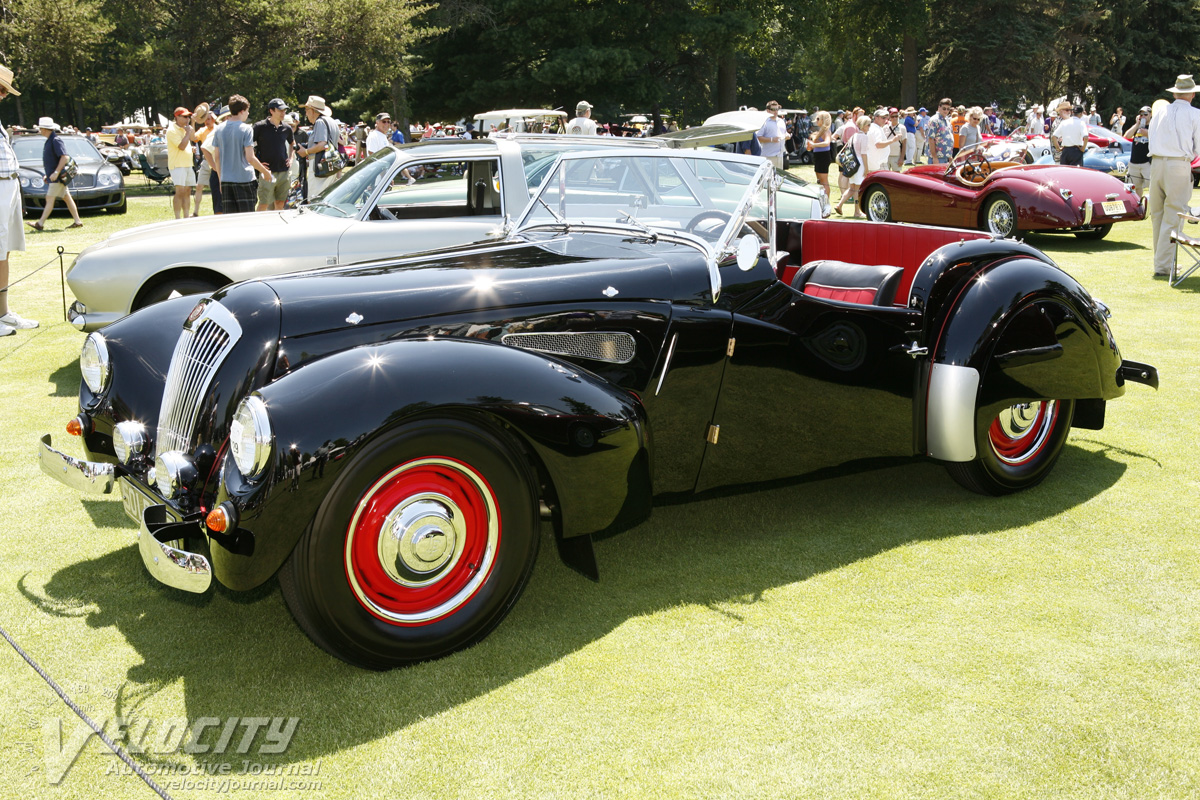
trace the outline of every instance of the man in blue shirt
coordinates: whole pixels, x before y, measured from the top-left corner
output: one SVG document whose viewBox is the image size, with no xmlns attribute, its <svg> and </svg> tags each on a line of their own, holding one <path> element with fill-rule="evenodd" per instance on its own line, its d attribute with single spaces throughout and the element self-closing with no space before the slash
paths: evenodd
<svg viewBox="0 0 1200 800">
<path fill-rule="evenodd" d="M 255 179 L 255 170 L 261 173 L 265 183 L 270 184 L 274 181 L 271 171 L 255 156 L 252 127 L 248 125 L 249 103 L 245 97 L 235 94 L 229 98 L 229 119 L 213 134 L 214 142 L 213 148 L 221 189 L 223 213 L 254 212 L 259 188 Z"/>
<path fill-rule="evenodd" d="M 47 189 L 45 205 L 41 216 L 37 222 L 29 223 L 36 231 L 42 231 L 52 211 L 57 198 L 62 197 L 74 221 L 68 228 L 78 228 L 83 226 L 77 207 L 68 189 L 68 184 L 59 180 L 62 168 L 70 161 L 63 141 L 58 134 L 59 126 L 49 117 L 41 117 L 38 123 L 39 133 L 46 138 L 43 151 L 43 166 Z"/>
</svg>

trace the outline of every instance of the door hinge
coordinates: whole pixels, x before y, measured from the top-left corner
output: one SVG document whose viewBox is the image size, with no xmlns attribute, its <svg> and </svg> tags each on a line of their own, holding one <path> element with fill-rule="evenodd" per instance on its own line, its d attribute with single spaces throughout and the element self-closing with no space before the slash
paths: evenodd
<svg viewBox="0 0 1200 800">
<path fill-rule="evenodd" d="M 710 424 L 707 430 L 706 436 L 706 440 L 709 444 L 716 445 L 718 442 L 720 425 Z"/>
<path fill-rule="evenodd" d="M 727 357 L 732 357 L 734 353 L 736 344 L 736 338 L 730 338 L 728 342 L 727 349 Z"/>
</svg>

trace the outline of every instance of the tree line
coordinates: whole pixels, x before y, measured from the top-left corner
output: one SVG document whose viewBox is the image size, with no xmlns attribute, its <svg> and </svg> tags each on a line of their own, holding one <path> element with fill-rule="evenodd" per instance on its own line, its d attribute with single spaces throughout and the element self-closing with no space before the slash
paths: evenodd
<svg viewBox="0 0 1200 800">
<path fill-rule="evenodd" d="M 835 108 L 879 104 L 929 106 L 943 95 L 971 105 L 995 102 L 1008 109 L 1066 94 L 1107 112 L 1119 105 L 1131 110 L 1161 95 L 1179 73 L 1200 72 L 1200 0 L 920 0 L 904 3 L 873 0 L 275 0 L 0 0 L 0 59 L 15 70 L 22 96 L 3 110 L 24 125 L 42 115 L 93 128 L 143 110 L 168 117 L 172 108 L 240 93 L 250 98 L 258 113 L 274 95 L 300 105 L 309 94 L 323 95 L 343 121 L 366 119 L 384 109 L 400 120 L 454 120 L 490 109 L 528 106 L 573 109 L 578 100 L 589 100 L 600 120 L 615 120 L 620 113 L 669 114 L 689 125 L 715 112 L 777 99 L 787 106 Z"/>
</svg>

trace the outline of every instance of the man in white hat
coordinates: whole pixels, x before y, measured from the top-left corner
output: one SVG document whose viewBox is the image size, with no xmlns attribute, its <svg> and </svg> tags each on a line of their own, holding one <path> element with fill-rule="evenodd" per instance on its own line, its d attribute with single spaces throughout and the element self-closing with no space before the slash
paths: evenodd
<svg viewBox="0 0 1200 800">
<path fill-rule="evenodd" d="M 0 122 L 0 256 L 0 336 L 13 335 L 17 329 L 37 328 L 38 322 L 21 318 L 8 308 L 9 265 L 8 255 L 10 251 L 25 251 L 24 229 L 22 223 L 22 207 L 18 177 L 19 162 L 11 145 L 9 134 Z M 7 66 L 0 64 L 0 100 L 10 95 L 20 95 L 13 85 L 14 74 Z"/>
<path fill-rule="evenodd" d="M 1170 240 L 1171 233 L 1179 224 L 1178 214 L 1187 212 L 1192 190 L 1191 161 L 1200 154 L 1200 110 L 1190 104 L 1197 90 L 1192 75 L 1179 75 L 1174 86 L 1167 89 L 1176 98 L 1163 112 L 1154 114 L 1149 127 L 1149 154 L 1151 158 L 1151 174 L 1148 203 L 1151 217 L 1155 276 L 1169 276 L 1174 259 L 1174 247 Z"/>
<path fill-rule="evenodd" d="M 59 133 L 59 126 L 49 117 L 40 117 L 38 124 L 39 133 L 46 139 L 43 151 L 43 167 L 47 188 L 46 199 L 42 214 L 37 222 L 28 224 L 41 233 L 53 209 L 57 198 L 62 197 L 74 221 L 68 228 L 79 228 L 83 225 L 76 205 L 68 189 L 68 183 L 60 180 L 61 172 L 70 159 Z"/>
<path fill-rule="evenodd" d="M 566 134 L 573 135 L 597 135 L 598 131 L 597 124 L 591 118 L 592 105 L 586 101 L 580 101 L 577 105 L 576 110 L 577 116 L 568 123 Z"/>
<path fill-rule="evenodd" d="M 299 155 L 308 159 L 307 173 L 308 198 L 312 199 L 321 193 L 327 184 L 336 179 L 336 174 L 318 177 L 315 172 L 319 154 L 323 154 L 328 144 L 337 145 L 338 133 L 331 119 L 332 112 L 322 97 L 314 95 L 308 97 L 304 107 L 307 118 L 312 127 L 305 145 L 296 147 L 296 151 Z"/>
</svg>

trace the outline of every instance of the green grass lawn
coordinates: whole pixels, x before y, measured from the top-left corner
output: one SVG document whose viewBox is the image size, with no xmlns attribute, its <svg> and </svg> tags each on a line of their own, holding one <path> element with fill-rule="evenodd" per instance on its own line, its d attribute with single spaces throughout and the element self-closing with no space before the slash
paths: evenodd
<svg viewBox="0 0 1200 800">
<path fill-rule="evenodd" d="M 509 618 L 482 644 L 444 660 L 379 675 L 351 668 L 314 647 L 293 623 L 274 584 L 243 596 L 220 590 L 199 598 L 158 585 L 145 572 L 118 497 L 80 497 L 41 473 L 33 457 L 38 436 L 51 431 L 59 441 L 77 406 L 79 333 L 63 321 L 56 247 L 75 252 L 123 227 L 171 217 L 166 192 L 146 190 L 131 198 L 127 216 L 89 215 L 82 230 L 64 231 L 70 218 L 58 216 L 11 261 L 14 279 L 55 261 L 14 288 L 11 305 L 43 326 L 0 341 L 0 624 L 96 719 L 120 717 L 166 743 L 137 757 L 175 797 L 454 798 L 1083 798 L 1193 798 L 1200 795 L 1200 506 L 1199 276 L 1175 290 L 1150 277 L 1149 221 L 1120 225 L 1101 243 L 1046 236 L 1029 238 L 1113 309 L 1112 325 L 1124 355 L 1159 367 L 1162 390 L 1135 385 L 1109 407 L 1104 430 L 1074 430 L 1054 473 L 1034 491 L 999 499 L 969 495 L 932 462 L 657 507 L 649 522 L 595 544 L 603 580 L 595 585 L 562 566 L 547 536 L 529 587 Z M 47 783 L 47 725 L 61 718 L 64 741 L 81 727 L 75 717 L 16 653 L 1 642 L 0 797 L 133 798 L 154 795 L 93 737 L 57 787 Z M 185 754 L 171 747 L 171 719 L 299 717 L 286 753 L 261 755 L 262 734 L 240 755 L 241 727 L 223 754 Z M 248 787 L 242 762 L 320 774 L 275 777 L 286 788 Z M 228 765 L 238 787 L 162 772 Z M 781 408 L 803 416 L 804 398 L 771 398 Z"/>
</svg>

